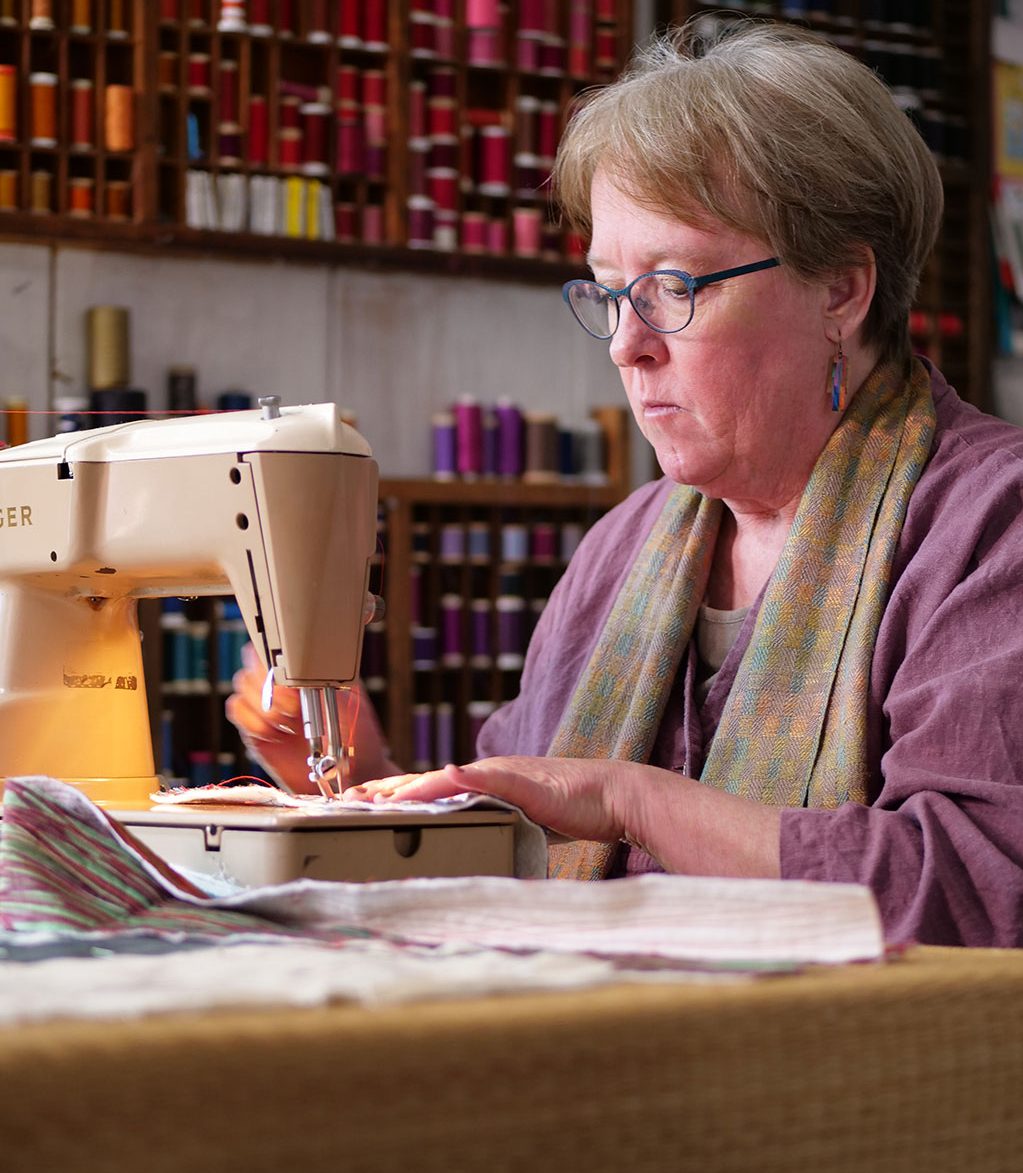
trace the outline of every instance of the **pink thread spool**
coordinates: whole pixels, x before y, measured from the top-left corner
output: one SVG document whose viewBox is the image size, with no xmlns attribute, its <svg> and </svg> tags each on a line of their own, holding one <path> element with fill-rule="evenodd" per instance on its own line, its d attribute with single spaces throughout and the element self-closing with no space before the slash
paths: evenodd
<svg viewBox="0 0 1023 1173">
<path fill-rule="evenodd" d="M 362 208 L 361 235 L 363 243 L 378 245 L 385 243 L 384 210 L 382 205 L 368 204 Z"/>
<path fill-rule="evenodd" d="M 482 66 L 492 66 L 501 64 L 503 60 L 503 37 L 501 28 L 467 28 L 466 33 L 466 58 L 470 64 Z"/>
<path fill-rule="evenodd" d="M 513 211 L 513 224 L 515 251 L 517 255 L 524 257 L 539 257 L 541 249 L 541 236 L 542 214 L 539 209 L 531 207 L 515 207 Z"/>
<path fill-rule="evenodd" d="M 509 250 L 509 227 L 507 221 L 499 217 L 490 217 L 487 223 L 487 252 L 493 255 L 506 255 Z"/>
<path fill-rule="evenodd" d="M 473 211 L 466 211 L 462 217 L 462 250 L 467 253 L 482 254 L 487 251 L 487 217 L 484 213 Z"/>
<path fill-rule="evenodd" d="M 457 441 L 457 470 L 464 479 L 474 479 L 482 473 L 483 463 L 482 424 L 482 410 L 480 405 L 472 396 L 463 396 L 454 407 Z"/>
<path fill-rule="evenodd" d="M 365 143 L 362 121 L 358 114 L 346 113 L 337 117 L 337 170 L 343 174 L 354 174 L 363 171 L 365 159 Z"/>
<path fill-rule="evenodd" d="M 508 194 L 509 188 L 509 134 L 503 126 L 483 126 L 479 132 L 479 181 L 477 187 L 481 194 L 500 196 Z"/>
<path fill-rule="evenodd" d="M 468 29 L 483 28 L 488 29 L 499 28 L 501 24 L 501 13 L 499 0 L 466 0 L 465 11 L 465 24 Z"/>
<path fill-rule="evenodd" d="M 565 73 L 565 43 L 563 39 L 555 35 L 544 35 L 540 42 L 539 53 L 539 73 L 544 76 L 559 77 Z"/>
<path fill-rule="evenodd" d="M 407 199 L 408 223 L 408 247 L 418 249 L 433 248 L 434 220 L 434 202 L 425 196 L 413 195 Z"/>
</svg>

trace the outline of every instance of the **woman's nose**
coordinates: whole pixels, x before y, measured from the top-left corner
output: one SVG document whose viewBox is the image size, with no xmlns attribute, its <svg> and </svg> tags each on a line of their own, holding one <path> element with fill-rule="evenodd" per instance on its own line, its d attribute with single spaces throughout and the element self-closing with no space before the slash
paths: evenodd
<svg viewBox="0 0 1023 1173">
<path fill-rule="evenodd" d="M 641 319 L 632 305 L 626 298 L 619 303 L 619 320 L 617 330 L 611 339 L 609 352 L 613 362 L 620 367 L 634 366 L 645 358 L 655 358 L 664 347 L 664 336 L 652 329 Z"/>
</svg>

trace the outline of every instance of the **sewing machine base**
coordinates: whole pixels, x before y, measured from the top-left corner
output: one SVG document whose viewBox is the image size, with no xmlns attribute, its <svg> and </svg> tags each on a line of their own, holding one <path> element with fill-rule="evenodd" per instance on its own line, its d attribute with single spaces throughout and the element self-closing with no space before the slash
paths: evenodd
<svg viewBox="0 0 1023 1173">
<path fill-rule="evenodd" d="M 194 809 L 160 807 L 147 810 L 109 811 L 136 837 L 171 864 L 252 886 L 279 884 L 299 879 L 355 882 L 423 877 L 449 877 L 475 875 L 514 876 L 514 814 L 498 811 L 466 811 L 443 815 L 399 814 L 384 817 L 358 811 L 312 816 L 296 811 L 268 811 L 242 807 Z"/>
</svg>

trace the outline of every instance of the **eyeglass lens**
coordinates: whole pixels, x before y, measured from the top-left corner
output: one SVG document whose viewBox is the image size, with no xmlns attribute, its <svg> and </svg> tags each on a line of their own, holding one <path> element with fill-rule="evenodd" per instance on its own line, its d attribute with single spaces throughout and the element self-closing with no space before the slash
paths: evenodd
<svg viewBox="0 0 1023 1173">
<path fill-rule="evenodd" d="M 660 332 L 674 332 L 688 325 L 693 315 L 693 298 L 691 287 L 679 277 L 669 272 L 659 272 L 645 275 L 632 284 L 628 292 L 634 309 L 645 324 Z M 618 323 L 619 311 L 618 300 L 596 283 L 580 281 L 573 284 L 569 292 L 569 303 L 579 321 L 587 331 L 599 338 L 611 338 Z"/>
</svg>

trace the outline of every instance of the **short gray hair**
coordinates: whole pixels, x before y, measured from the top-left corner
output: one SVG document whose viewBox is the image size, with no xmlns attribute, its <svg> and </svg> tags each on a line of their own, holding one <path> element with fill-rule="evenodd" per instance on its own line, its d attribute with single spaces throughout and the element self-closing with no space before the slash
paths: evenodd
<svg viewBox="0 0 1023 1173">
<path fill-rule="evenodd" d="M 797 275 L 812 282 L 861 262 L 867 245 L 877 260 L 877 289 L 864 326 L 864 339 L 889 358 L 908 354 L 908 317 L 923 267 L 936 239 L 943 206 L 942 184 L 935 161 L 907 115 L 897 107 L 883 82 L 869 68 L 818 35 L 792 25 L 743 19 L 704 39 L 694 21 L 640 49 L 625 73 L 613 85 L 585 94 L 562 139 L 554 172 L 555 191 L 568 221 L 585 233 L 590 231 L 590 188 L 598 168 L 641 206 L 697 225 L 713 219 L 762 241 Z"/>
</svg>

